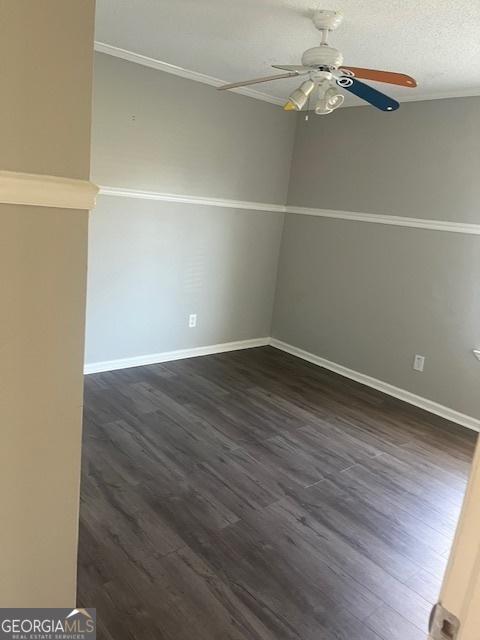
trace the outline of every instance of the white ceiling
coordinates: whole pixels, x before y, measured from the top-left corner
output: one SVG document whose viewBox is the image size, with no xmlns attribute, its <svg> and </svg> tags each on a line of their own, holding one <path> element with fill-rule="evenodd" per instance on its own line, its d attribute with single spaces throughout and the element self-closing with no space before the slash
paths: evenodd
<svg viewBox="0 0 480 640">
<path fill-rule="evenodd" d="M 341 0 L 325 5 L 317 0 L 97 0 L 96 40 L 193 71 L 231 82 L 272 74 L 271 64 L 299 64 L 303 50 L 319 44 L 319 32 L 314 28 L 309 16 L 315 8 L 342 10 L 345 21 L 331 37 L 331 44 L 343 52 L 345 64 L 402 72 L 414 76 L 418 82 L 418 89 L 398 88 L 383 84 L 375 86 L 400 100 L 423 99 L 480 94 L 480 0 Z M 283 98 L 299 83 L 297 78 L 266 83 L 251 87 L 277 98 Z M 352 97 L 347 104 L 357 104 Z"/>
</svg>

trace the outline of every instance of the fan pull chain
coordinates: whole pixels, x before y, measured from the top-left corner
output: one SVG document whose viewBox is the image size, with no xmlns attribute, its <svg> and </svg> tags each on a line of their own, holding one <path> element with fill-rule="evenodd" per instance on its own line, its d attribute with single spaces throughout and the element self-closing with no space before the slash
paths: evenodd
<svg viewBox="0 0 480 640">
<path fill-rule="evenodd" d="M 307 110 L 305 116 L 305 121 L 308 121 L 309 119 L 310 102 L 311 94 L 308 95 L 307 104 Z"/>
</svg>

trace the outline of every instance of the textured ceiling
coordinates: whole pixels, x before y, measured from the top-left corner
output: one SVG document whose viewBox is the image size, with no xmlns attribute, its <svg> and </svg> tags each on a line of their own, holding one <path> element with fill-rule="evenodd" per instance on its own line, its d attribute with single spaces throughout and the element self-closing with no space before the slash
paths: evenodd
<svg viewBox="0 0 480 640">
<path fill-rule="evenodd" d="M 230 82 L 272 74 L 271 64 L 299 64 L 303 50 L 318 44 L 319 36 L 309 17 L 315 8 L 342 10 L 345 21 L 331 37 L 331 44 L 342 51 L 346 64 L 402 72 L 415 76 L 419 85 L 417 89 L 404 89 L 383 85 L 375 85 L 400 100 L 469 95 L 480 95 L 480 0 L 343 0 L 329 4 L 308 0 L 97 0 L 96 40 Z M 298 83 L 297 78 L 266 83 L 252 87 L 275 97 L 285 97 Z"/>
</svg>

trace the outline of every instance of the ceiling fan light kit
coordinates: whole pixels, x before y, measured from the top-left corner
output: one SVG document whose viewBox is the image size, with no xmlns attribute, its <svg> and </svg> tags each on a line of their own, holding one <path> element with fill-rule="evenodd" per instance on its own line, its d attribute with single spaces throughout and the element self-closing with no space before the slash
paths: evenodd
<svg viewBox="0 0 480 640">
<path fill-rule="evenodd" d="M 322 94 L 321 91 L 319 99 L 318 99 L 314 110 L 317 115 L 326 115 L 330 113 L 335 109 L 339 107 L 343 104 L 344 100 L 344 96 L 338 92 L 335 87 L 331 86 Z"/>
<path fill-rule="evenodd" d="M 308 98 L 316 86 L 315 82 L 310 79 L 303 82 L 301 86 L 292 93 L 289 97 L 287 102 L 283 108 L 288 111 L 293 110 L 300 110 L 304 107 L 307 102 Z"/>
<path fill-rule="evenodd" d="M 406 74 L 356 67 L 343 67 L 343 54 L 328 44 L 328 35 L 341 24 L 343 16 L 339 11 L 319 10 L 313 13 L 312 22 L 321 33 L 320 45 L 308 49 L 302 54 L 302 65 L 271 65 L 275 68 L 285 71 L 287 73 L 224 85 L 217 88 L 222 90 L 279 79 L 307 75 L 308 79 L 290 95 L 284 106 L 285 111 L 300 111 L 306 106 L 309 96 L 316 90 L 318 95 L 314 112 L 319 115 L 329 114 L 344 103 L 344 95 L 338 91 L 338 87 L 348 91 L 379 109 L 387 112 L 396 110 L 400 106 L 398 102 L 374 88 L 362 82 L 358 78 L 412 88 L 417 86 L 416 80 Z"/>
</svg>

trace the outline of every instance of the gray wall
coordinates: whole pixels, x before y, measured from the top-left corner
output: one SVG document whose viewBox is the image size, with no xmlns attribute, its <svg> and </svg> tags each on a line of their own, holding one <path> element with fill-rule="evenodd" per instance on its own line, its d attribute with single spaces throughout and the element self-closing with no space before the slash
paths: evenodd
<svg viewBox="0 0 480 640">
<path fill-rule="evenodd" d="M 283 236 L 272 333 L 278 339 L 476 417 L 480 417 L 480 364 L 470 351 L 480 345 L 480 238 L 476 236 L 289 214 L 286 221 Z M 347 108 L 325 118 L 299 119 L 288 202 L 295 205 L 480 223 L 478 204 L 480 200 L 480 129 L 472 125 L 480 120 L 480 97 L 404 104 L 396 114 L 383 114 L 369 108 Z M 415 352 L 426 356 L 425 371 L 419 374 L 411 368 Z"/>
<path fill-rule="evenodd" d="M 90 363 L 252 338 L 269 336 L 279 248 L 283 223 L 283 214 L 208 207 L 101 196 L 90 227 L 86 362 Z M 188 329 L 188 315 L 197 312 L 197 328 Z"/>
<path fill-rule="evenodd" d="M 273 330 L 274 336 L 295 346 L 471 415 L 480 417 L 480 364 L 471 353 L 472 347 L 480 345 L 480 239 L 476 236 L 347 221 L 288 215 L 283 238 Z M 411 369 L 414 353 L 426 356 L 425 370 L 422 374 Z"/>
<path fill-rule="evenodd" d="M 233 93 L 219 92 L 213 87 L 99 53 L 95 57 L 94 108 L 92 137 L 92 175 L 98 184 L 182 194 L 284 204 L 286 199 L 296 119 L 277 106 Z"/>
<path fill-rule="evenodd" d="M 480 418 L 479 367 L 470 350 L 480 344 L 480 237 L 288 214 L 283 234 L 272 328 L 271 319 L 284 215 L 102 196 L 91 220 L 87 323 L 87 363 L 271 335 L 310 352 Z M 477 203 L 480 199 L 480 97 L 403 104 L 398 112 L 388 115 L 369 108 L 344 108 L 325 118 L 298 119 L 292 160 L 295 119 L 275 106 L 238 95 L 218 93 L 214 88 L 99 54 L 96 58 L 92 164 L 94 180 L 103 185 L 212 197 L 290 204 L 300 206 L 478 223 Z M 424 373 L 413 372 L 412 361 L 415 352 L 427 356 Z M 188 313 L 198 313 L 198 328 L 187 329 Z"/>
<path fill-rule="evenodd" d="M 86 355 L 86 364 L 211 344 L 268 336 L 270 328 L 283 214 L 101 196 L 90 220 Z M 92 180 L 101 185 L 271 203 L 285 202 L 296 120 L 276 106 L 239 95 L 219 93 L 212 87 L 96 53 L 92 143 Z M 198 313 L 198 327 L 188 329 L 188 314 Z"/>
<path fill-rule="evenodd" d="M 292 162 L 288 201 L 291 205 L 433 219 L 479 223 L 480 169 L 480 97 L 463 98 L 404 103 L 395 113 L 384 113 L 369 107 L 343 108 L 325 117 L 299 118 Z"/>
</svg>

